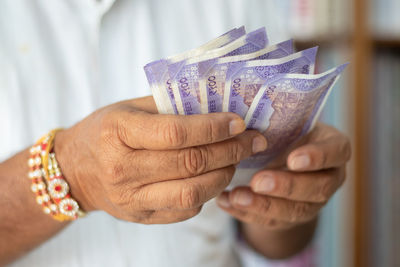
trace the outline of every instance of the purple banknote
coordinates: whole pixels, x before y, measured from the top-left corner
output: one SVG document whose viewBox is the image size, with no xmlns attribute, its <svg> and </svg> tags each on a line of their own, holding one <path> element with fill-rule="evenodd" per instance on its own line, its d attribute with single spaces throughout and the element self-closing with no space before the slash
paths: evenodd
<svg viewBox="0 0 400 267">
<path fill-rule="evenodd" d="M 244 27 L 236 28 L 205 44 L 195 49 L 170 57 L 152 62 L 146 65 L 144 69 L 152 91 L 159 113 L 177 114 L 177 110 L 167 67 L 170 64 L 184 60 L 190 57 L 197 56 L 206 52 L 206 51 L 215 49 L 224 46 L 246 34 Z"/>
<path fill-rule="evenodd" d="M 198 63 L 199 77 L 199 87 L 201 103 L 201 110 L 203 114 L 217 112 L 222 112 L 223 98 L 225 86 L 226 74 L 229 67 L 237 62 L 252 60 L 274 59 L 287 56 L 293 53 L 293 43 L 291 39 L 277 44 L 269 46 L 256 52 L 242 55 L 212 59 L 204 61 Z"/>
<path fill-rule="evenodd" d="M 261 132 L 266 138 L 268 142 L 268 146 L 267 150 L 252 157 L 242 162 L 239 167 L 250 168 L 256 168 L 265 167 L 271 160 L 284 151 L 293 143 L 306 134 L 312 129 L 327 98 L 337 80 L 347 64 L 345 64 L 321 74 L 317 75 L 289 74 L 280 74 L 269 80 L 264 84 L 255 97 L 247 114 L 245 120 L 248 129 L 255 129 Z"/>
<path fill-rule="evenodd" d="M 283 73 L 290 73 L 309 74 L 314 72 L 315 60 L 317 50 L 317 46 L 288 56 L 283 58 L 267 60 L 256 60 L 245 62 L 239 62 L 230 65 L 228 71 L 227 69 L 223 105 L 223 112 L 233 112 L 244 118 L 257 93 L 263 84 L 277 75 Z"/>
<path fill-rule="evenodd" d="M 176 105 L 177 105 L 178 113 L 188 115 L 201 113 L 201 103 L 199 87 L 199 72 L 198 63 L 207 60 L 251 53 L 264 49 L 267 45 L 268 41 L 265 28 L 262 28 L 245 35 L 230 43 L 220 48 L 209 51 L 200 56 L 191 58 L 174 63 L 168 65 L 168 69 Z"/>
</svg>

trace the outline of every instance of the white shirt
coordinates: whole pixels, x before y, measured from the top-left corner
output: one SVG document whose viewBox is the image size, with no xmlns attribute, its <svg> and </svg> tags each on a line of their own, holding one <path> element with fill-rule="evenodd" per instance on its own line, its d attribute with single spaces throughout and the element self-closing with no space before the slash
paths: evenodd
<svg viewBox="0 0 400 267">
<path fill-rule="evenodd" d="M 52 128 L 69 127 L 100 107 L 117 101 L 151 94 L 142 67 L 150 61 L 198 46 L 232 28 L 244 25 L 250 29 L 265 26 L 276 42 L 286 39 L 273 12 L 273 3 L 261 0 L 250 1 L 214 0 L 117 0 L 104 0 L 100 1 L 88 0 L 49 1 L 41 0 L 1 0 L 0 5 L 0 161 L 10 156 L 14 153 L 32 144 L 38 138 Z M 178 224 L 148 226 L 120 221 L 102 212 L 96 212 L 72 224 L 59 234 L 16 262 L 11 266 L 182 266 L 240 266 L 240 261 L 234 248 L 236 231 L 232 218 L 217 207 L 214 201 L 209 201 L 197 217 Z"/>
</svg>

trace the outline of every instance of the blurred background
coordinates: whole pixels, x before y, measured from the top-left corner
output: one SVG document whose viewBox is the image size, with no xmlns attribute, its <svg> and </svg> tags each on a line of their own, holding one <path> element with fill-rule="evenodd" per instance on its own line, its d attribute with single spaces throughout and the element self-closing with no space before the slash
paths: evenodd
<svg viewBox="0 0 400 267">
<path fill-rule="evenodd" d="M 276 5 L 281 9 L 279 13 L 283 20 L 282 24 L 288 35 L 296 39 L 297 48 L 301 49 L 315 45 L 320 46 L 317 71 L 321 71 L 349 60 L 351 66 L 345 73 L 331 96 L 322 116 L 322 120 L 337 127 L 348 134 L 352 138 L 353 156 L 348 171 L 348 179 L 343 189 L 337 193 L 323 213 L 317 239 L 318 246 L 321 252 L 319 262 L 321 266 L 400 266 L 400 15 L 400 0 L 296 0 L 292 1 L 276 1 Z M 289 9 L 290 17 L 286 16 Z"/>
</svg>

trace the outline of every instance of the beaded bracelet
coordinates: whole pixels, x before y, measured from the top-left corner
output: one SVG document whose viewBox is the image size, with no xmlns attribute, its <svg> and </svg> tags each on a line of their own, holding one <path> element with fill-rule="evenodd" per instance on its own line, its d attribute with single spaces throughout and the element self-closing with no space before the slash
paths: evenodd
<svg viewBox="0 0 400 267">
<path fill-rule="evenodd" d="M 28 176 L 32 180 L 31 191 L 36 194 L 36 202 L 42 206 L 43 210 L 46 214 L 50 214 L 54 217 L 58 212 L 58 208 L 56 204 L 52 200 L 49 195 L 47 191 L 47 185 L 45 179 L 45 172 L 42 166 L 42 156 L 46 155 L 41 155 L 42 149 L 42 145 L 35 145 L 30 150 L 31 155 L 28 161 L 28 163 L 30 170 Z"/>
<path fill-rule="evenodd" d="M 52 215 L 53 218 L 59 221 L 74 220 L 85 215 L 85 214 L 79 207 L 78 203 L 73 199 L 69 193 L 69 186 L 63 177 L 61 170 L 58 165 L 53 148 L 55 135 L 59 128 L 51 131 L 40 139 L 38 141 L 30 150 L 31 155 L 28 161 L 28 163 L 30 170 L 28 175 L 32 182 L 31 189 L 36 195 L 36 202 L 42 206 L 45 213 Z"/>
<path fill-rule="evenodd" d="M 75 219 L 79 217 L 83 217 L 84 215 L 83 211 L 80 210 L 77 202 L 73 199 L 69 193 L 69 186 L 63 177 L 55 157 L 55 153 L 50 153 L 49 156 L 48 171 L 49 169 L 48 188 L 49 194 L 53 200 L 57 203 L 60 213 L 70 218 L 74 218 Z"/>
</svg>

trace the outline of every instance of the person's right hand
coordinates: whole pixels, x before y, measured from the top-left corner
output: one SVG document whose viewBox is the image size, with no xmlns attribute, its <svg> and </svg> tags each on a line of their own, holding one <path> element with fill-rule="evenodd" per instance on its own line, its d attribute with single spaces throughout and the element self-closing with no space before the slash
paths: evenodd
<svg viewBox="0 0 400 267">
<path fill-rule="evenodd" d="M 55 140 L 55 153 L 65 178 L 70 185 L 72 195 L 85 211 L 103 210 L 120 219 L 146 224 L 178 222 L 192 217 L 199 213 L 202 204 L 221 193 L 231 180 L 234 172 L 234 165 L 248 156 L 266 149 L 267 144 L 265 138 L 257 131 L 245 131 L 245 123 L 238 115 L 231 113 L 220 113 L 185 116 L 152 114 L 155 107 L 151 97 L 117 103 L 98 110 L 74 126 L 58 133 Z"/>
</svg>

